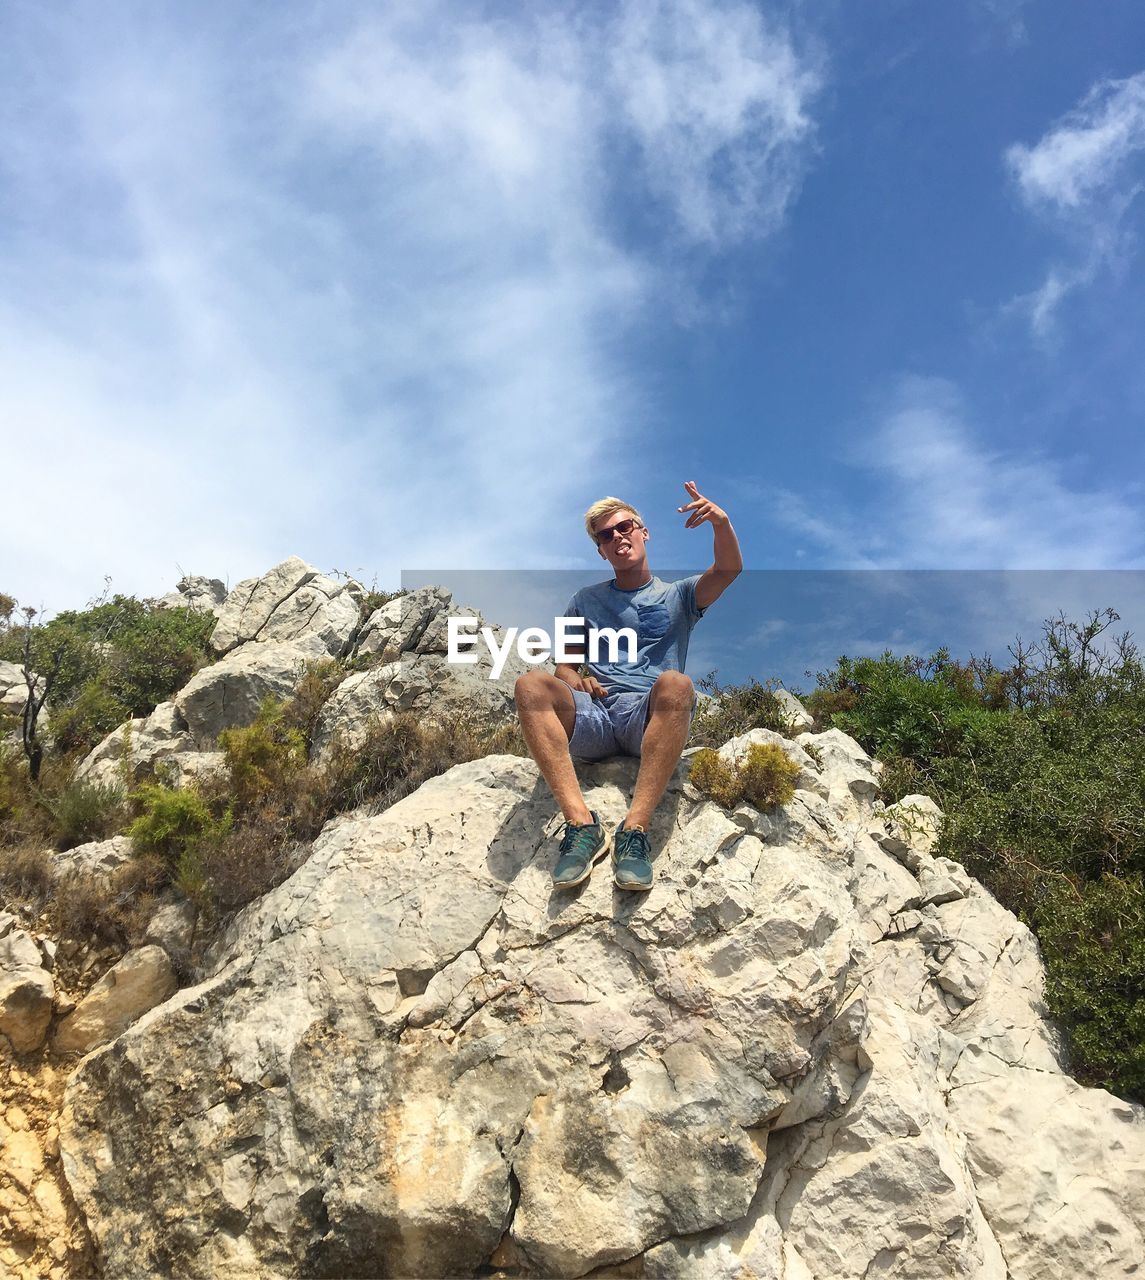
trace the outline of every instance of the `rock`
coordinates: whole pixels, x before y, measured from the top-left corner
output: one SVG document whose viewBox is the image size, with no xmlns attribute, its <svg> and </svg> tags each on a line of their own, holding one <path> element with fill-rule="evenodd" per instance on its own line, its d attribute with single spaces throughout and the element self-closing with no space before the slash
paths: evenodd
<svg viewBox="0 0 1145 1280">
<path fill-rule="evenodd" d="M 823 733 L 801 733 L 795 738 L 799 745 L 813 744 L 820 763 L 819 768 L 832 808 L 850 818 L 861 812 L 870 814 L 870 804 L 879 788 L 879 780 L 874 761 L 855 740 L 836 728 L 830 728 Z"/>
<path fill-rule="evenodd" d="M 312 742 L 312 759 L 319 764 L 328 759 L 336 734 L 344 748 L 355 749 L 364 742 L 371 722 L 385 722 L 395 711 L 416 711 L 449 723 L 474 715 L 494 725 L 516 723 L 515 680 L 531 668 L 512 650 L 496 680 L 490 678 L 493 664 L 486 645 L 476 648 L 477 663 L 457 664 L 448 662 L 447 616 L 472 617 L 482 626 L 490 625 L 473 609 L 454 605 L 449 591 L 430 586 L 397 598 L 374 612 L 364 626 L 357 645 L 357 656 L 373 656 L 380 664 L 349 676 L 337 687 L 322 710 Z M 504 629 L 492 627 L 499 643 L 504 642 Z"/>
<path fill-rule="evenodd" d="M 128 835 L 119 835 L 106 840 L 90 842 L 65 851 L 54 851 L 51 856 L 52 868 L 58 876 L 73 872 L 88 874 L 108 875 L 132 859 L 133 855 L 132 841 Z"/>
<path fill-rule="evenodd" d="M 797 743 L 783 747 L 828 794 L 803 788 L 783 810 L 724 812 L 685 786 L 682 761 L 653 825 L 657 882 L 647 896 L 617 893 L 603 866 L 575 893 L 552 891 L 551 801 L 531 760 L 503 755 L 456 766 L 378 816 L 351 815 L 327 826 L 296 873 L 239 916 L 202 961 L 201 980 L 156 1006 L 78 1064 L 69 1081 L 59 1147 L 71 1190 L 96 1239 L 106 1275 L 463 1275 L 498 1266 L 526 1274 L 581 1275 L 608 1266 L 647 1276 L 854 1278 L 880 1275 L 1073 1280 L 1094 1259 L 1106 1274 L 1131 1274 L 1145 1220 L 1145 1112 L 1067 1080 L 1045 1015 L 1040 964 L 1028 932 L 960 869 L 919 852 L 917 877 L 873 838 L 872 768 L 850 739 L 825 737 L 823 773 Z M 589 803 L 612 823 L 625 813 L 638 762 L 620 758 L 580 768 Z"/>
<path fill-rule="evenodd" d="M 153 944 L 161 947 L 170 955 L 187 952 L 191 945 L 196 921 L 196 912 L 193 904 L 185 900 L 166 904 L 156 911 L 149 922 L 143 939 L 144 945 Z"/>
<path fill-rule="evenodd" d="M 87 1052 L 119 1035 L 143 1014 L 169 998 L 178 988 L 166 951 L 155 945 L 147 945 L 129 952 L 100 979 L 77 1007 L 61 1021 L 52 1039 L 55 1052 Z"/>
<path fill-rule="evenodd" d="M 54 984 L 51 974 L 44 964 L 44 958 L 33 937 L 27 931 L 9 926 L 0 935 L 0 1035 L 6 1036 L 15 1052 L 24 1053 L 37 1049 L 44 1043 L 51 1018 L 54 993 Z"/>
<path fill-rule="evenodd" d="M 1145 1220 L 1140 1209 L 1145 1182 L 1145 1112 L 1101 1090 L 1084 1088 L 1063 1074 L 1008 1065 L 985 1049 L 971 1044 L 948 1071 L 948 1113 L 967 1139 L 967 1163 L 979 1199 L 1014 1277 L 1119 1276 L 1137 1275 L 1145 1254 Z"/>
<path fill-rule="evenodd" d="M 227 596 L 210 642 L 215 651 L 223 654 L 253 641 L 296 644 L 310 649 L 317 656 L 337 657 L 344 652 L 358 626 L 360 587 L 356 584 L 341 584 L 323 575 L 297 557 L 290 557 L 262 576 L 241 581 Z"/>
<path fill-rule="evenodd" d="M 86 756 L 77 770 L 77 778 L 107 785 L 122 785 L 136 782 L 153 772 L 156 764 L 179 753 L 194 750 L 196 745 L 181 711 L 173 701 L 161 704 L 148 716 L 131 720 L 113 731 Z"/>
<path fill-rule="evenodd" d="M 480 618 L 476 612 L 467 608 L 454 606 L 451 593 L 443 588 L 431 586 L 417 589 L 391 600 L 373 612 L 362 627 L 355 646 L 355 654 L 374 657 L 380 664 L 396 661 L 404 654 L 447 653 L 449 647 L 445 619 L 450 615 Z"/>
<path fill-rule="evenodd" d="M 8 661 L 0 661 L 0 712 L 7 712 L 17 715 L 22 713 L 27 697 L 27 687 L 22 666 Z"/>
<path fill-rule="evenodd" d="M 778 688 L 773 692 L 793 730 L 807 731 L 813 728 L 814 720 L 801 701 L 784 688 Z"/>
<path fill-rule="evenodd" d="M 174 706 L 187 727 L 187 741 L 178 750 L 210 751 L 214 746 L 222 729 L 247 726 L 255 720 L 262 702 L 267 698 L 285 699 L 292 696 L 309 663 L 323 656 L 325 649 L 291 643 L 246 645 L 198 672 L 176 697 Z"/>
<path fill-rule="evenodd" d="M 168 594 L 156 602 L 159 608 L 187 608 L 201 612 L 210 612 L 218 616 L 227 597 L 226 587 L 222 581 L 201 576 L 185 576 L 178 582 L 176 591 Z"/>
</svg>

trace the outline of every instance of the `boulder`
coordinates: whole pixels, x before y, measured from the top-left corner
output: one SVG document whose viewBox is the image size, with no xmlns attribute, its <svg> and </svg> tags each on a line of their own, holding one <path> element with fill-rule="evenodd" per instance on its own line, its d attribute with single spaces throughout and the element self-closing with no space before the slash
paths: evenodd
<svg viewBox="0 0 1145 1280">
<path fill-rule="evenodd" d="M 384 721 L 397 711 L 415 711 L 449 723 L 473 714 L 495 724 L 516 722 L 514 691 L 517 678 L 532 668 L 512 650 L 497 678 L 492 680 L 493 660 L 485 643 L 475 647 L 476 663 L 451 663 L 448 659 L 447 617 L 473 617 L 481 627 L 488 625 L 477 611 L 455 604 L 449 591 L 429 586 L 399 597 L 374 612 L 363 627 L 356 646 L 357 657 L 370 657 L 379 664 L 343 679 L 323 708 L 312 740 L 312 758 L 319 763 L 327 759 L 336 735 L 344 747 L 355 750 L 365 739 L 371 721 Z M 504 643 L 504 629 L 493 627 L 499 645 Z"/>
<path fill-rule="evenodd" d="M 145 945 L 128 953 L 97 982 L 75 1009 L 60 1022 L 53 1037 L 53 1049 L 57 1052 L 87 1052 L 119 1035 L 143 1014 L 169 998 L 177 989 L 177 982 L 166 953 L 159 945 Z"/>
<path fill-rule="evenodd" d="M 223 581 L 202 576 L 185 576 L 179 582 L 175 591 L 167 594 L 156 602 L 159 608 L 187 608 L 200 612 L 208 612 L 219 616 L 228 593 Z"/>
<path fill-rule="evenodd" d="M 58 876 L 73 872 L 107 876 L 133 858 L 132 840 L 127 835 L 119 835 L 109 839 L 85 843 L 64 851 L 52 851 L 51 858 L 53 869 Z"/>
<path fill-rule="evenodd" d="M 53 979 L 44 962 L 45 958 L 33 937 L 26 931 L 15 927 L 14 917 L 4 912 L 0 917 L 0 1036 L 6 1037 L 14 1051 L 24 1053 L 37 1049 L 44 1043 L 51 1019 L 55 989 Z"/>
<path fill-rule="evenodd" d="M 27 697 L 27 687 L 22 666 L 8 661 L 0 661 L 0 711 L 18 715 L 22 713 Z"/>
<path fill-rule="evenodd" d="M 77 778 L 107 785 L 133 783 L 153 772 L 157 762 L 194 749 L 196 745 L 181 711 L 173 701 L 158 705 L 149 716 L 133 719 L 115 729 L 88 754 L 77 769 Z"/>
<path fill-rule="evenodd" d="M 814 720 L 801 701 L 784 688 L 777 688 L 773 693 L 793 730 L 805 731 L 813 728 Z"/>
<path fill-rule="evenodd" d="M 313 649 L 316 656 L 340 657 L 358 628 L 361 587 L 355 583 L 337 583 L 297 557 L 290 557 L 262 576 L 241 581 L 226 597 L 210 642 L 217 653 L 224 654 L 251 642 L 292 643 Z"/>
<path fill-rule="evenodd" d="M 308 665 L 324 655 L 324 649 L 316 648 L 312 638 L 301 643 L 265 643 L 246 645 L 198 672 L 176 696 L 174 707 L 187 728 L 186 738 L 178 750 L 208 751 L 214 748 L 219 734 L 223 729 L 248 725 L 255 720 L 262 702 L 267 698 L 286 699 L 292 696 Z"/>
<path fill-rule="evenodd" d="M 189 951 L 195 931 L 196 913 L 194 905 L 188 900 L 166 903 L 155 912 L 148 925 L 143 940 L 144 944 L 154 944 L 163 948 L 168 955 L 184 954 Z"/>
<path fill-rule="evenodd" d="M 657 881 L 647 896 L 616 891 L 604 865 L 576 892 L 552 890 L 551 799 L 531 761 L 504 755 L 457 766 L 378 816 L 352 815 L 326 827 L 299 870 L 239 916 L 201 962 L 200 977 L 84 1059 L 70 1079 L 60 1144 L 70 1186 L 98 1245 L 104 1276 L 466 1275 L 482 1271 L 575 1276 L 613 1265 L 644 1276 L 1060 1278 L 1131 1272 L 1145 1245 L 1145 1111 L 1068 1080 L 1044 1011 L 1040 962 L 1027 930 L 968 877 L 962 882 L 920 848 L 917 876 L 872 838 L 871 764 L 849 740 L 820 735 L 806 772 L 828 792 L 801 787 L 783 811 L 722 810 L 698 797 L 679 768 L 652 827 Z M 625 813 L 638 762 L 622 758 L 580 768 L 588 802 L 612 825 Z M 931 893 L 922 871 L 944 877 L 965 896 Z"/>
</svg>

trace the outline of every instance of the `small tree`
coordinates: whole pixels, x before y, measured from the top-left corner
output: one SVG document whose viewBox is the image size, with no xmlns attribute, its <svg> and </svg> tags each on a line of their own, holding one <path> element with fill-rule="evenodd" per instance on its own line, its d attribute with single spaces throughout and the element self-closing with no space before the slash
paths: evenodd
<svg viewBox="0 0 1145 1280">
<path fill-rule="evenodd" d="M 33 624 L 37 611 L 31 607 L 24 607 L 22 611 L 25 617 L 23 657 L 23 674 L 27 690 L 22 719 L 22 742 L 24 751 L 29 763 L 29 772 L 32 783 L 38 781 L 43 759 L 43 744 L 38 731 L 38 720 L 59 670 L 63 655 L 62 649 L 55 650 L 50 657 L 47 671 L 37 673 L 32 670 L 32 648 Z"/>
</svg>

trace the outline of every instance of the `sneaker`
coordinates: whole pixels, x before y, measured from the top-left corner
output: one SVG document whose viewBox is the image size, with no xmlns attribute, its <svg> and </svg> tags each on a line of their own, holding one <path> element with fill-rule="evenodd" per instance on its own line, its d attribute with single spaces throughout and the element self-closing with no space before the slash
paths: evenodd
<svg viewBox="0 0 1145 1280">
<path fill-rule="evenodd" d="M 626 890 L 647 891 L 653 886 L 653 869 L 651 863 L 651 847 L 649 837 L 642 827 L 626 828 L 623 821 L 616 831 L 613 848 L 614 879 L 617 886 Z"/>
<path fill-rule="evenodd" d="M 553 887 L 572 887 L 581 883 L 590 876 L 594 863 L 608 852 L 611 843 L 595 811 L 591 811 L 592 823 L 579 825 L 566 822 L 559 847 L 559 857 L 552 874 Z"/>
</svg>

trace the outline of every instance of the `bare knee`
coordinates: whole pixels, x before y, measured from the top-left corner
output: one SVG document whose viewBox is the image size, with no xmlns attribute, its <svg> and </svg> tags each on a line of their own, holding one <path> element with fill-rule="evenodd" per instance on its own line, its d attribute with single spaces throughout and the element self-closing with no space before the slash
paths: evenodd
<svg viewBox="0 0 1145 1280">
<path fill-rule="evenodd" d="M 534 670 L 523 674 L 515 681 L 514 698 L 519 712 L 530 713 L 540 711 L 554 710 L 561 714 L 572 713 L 574 706 L 572 691 L 566 683 L 549 672 Z"/>
<path fill-rule="evenodd" d="M 653 705 L 677 708 L 684 707 L 690 709 L 695 699 L 695 691 L 692 679 L 682 672 L 672 670 L 663 672 L 657 678 L 653 686 L 651 698 Z"/>
</svg>

